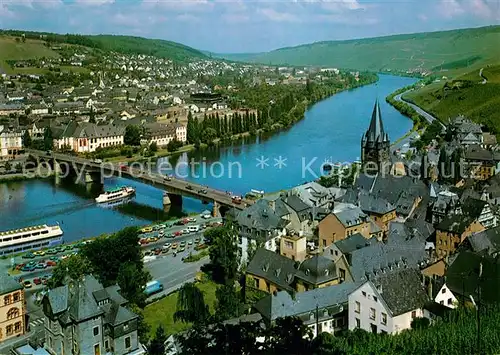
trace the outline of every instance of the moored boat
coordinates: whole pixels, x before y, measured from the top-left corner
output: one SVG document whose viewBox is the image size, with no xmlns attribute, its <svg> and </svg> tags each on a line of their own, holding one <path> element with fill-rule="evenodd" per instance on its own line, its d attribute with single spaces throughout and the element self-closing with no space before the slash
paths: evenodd
<svg viewBox="0 0 500 355">
<path fill-rule="evenodd" d="M 42 225 L 38 226 L 34 226 L 20 229 L 0 232 L 0 255 L 8 255 L 8 254 L 44 248 L 49 248 L 61 244 L 63 241 L 63 231 L 59 225 L 52 226 L 46 225 Z"/>
</svg>

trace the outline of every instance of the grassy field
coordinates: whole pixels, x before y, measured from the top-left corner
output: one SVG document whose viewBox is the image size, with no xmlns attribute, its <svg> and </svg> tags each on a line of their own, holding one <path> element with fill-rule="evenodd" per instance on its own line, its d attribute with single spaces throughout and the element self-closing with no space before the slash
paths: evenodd
<svg viewBox="0 0 500 355">
<path fill-rule="evenodd" d="M 500 134 L 500 117 L 498 113 L 500 110 L 500 64 L 484 66 L 483 75 L 488 80 L 486 84 L 482 84 L 482 79 L 479 75 L 480 68 L 476 68 L 460 75 L 458 74 L 453 78 L 443 79 L 439 82 L 428 85 L 423 88 L 405 95 L 405 99 L 408 99 L 445 122 L 449 118 L 453 118 L 462 114 L 479 123 L 486 125 L 490 130 L 498 135 Z"/>
<path fill-rule="evenodd" d="M 231 60 L 278 64 L 331 66 L 376 71 L 389 69 L 394 70 L 406 70 L 412 68 L 423 68 L 435 71 L 446 71 L 465 68 L 475 64 L 485 63 L 500 57 L 500 25 L 480 28 L 424 33 L 399 35 L 383 37 L 341 41 L 327 41 L 280 49 L 265 53 L 228 55 L 218 55 Z"/>
<path fill-rule="evenodd" d="M 145 321 L 151 326 L 150 336 L 153 337 L 157 327 L 161 324 L 164 328 L 167 335 L 178 333 L 189 328 L 191 324 L 180 322 L 174 322 L 173 315 L 176 309 L 178 292 L 176 292 L 164 298 L 159 301 L 149 305 L 144 310 Z M 213 312 L 216 299 L 215 293 L 217 286 L 214 282 L 206 280 L 197 283 L 197 287 L 204 293 L 205 302 L 209 305 L 211 311 Z"/>
<path fill-rule="evenodd" d="M 10 74 L 42 74 L 44 70 L 33 68 L 23 68 L 13 69 L 5 62 L 8 60 L 21 60 L 41 58 L 45 57 L 48 58 L 59 57 L 58 53 L 45 46 L 43 41 L 28 39 L 24 42 L 16 42 L 15 37 L 5 36 L 0 36 L 0 69 Z"/>
</svg>

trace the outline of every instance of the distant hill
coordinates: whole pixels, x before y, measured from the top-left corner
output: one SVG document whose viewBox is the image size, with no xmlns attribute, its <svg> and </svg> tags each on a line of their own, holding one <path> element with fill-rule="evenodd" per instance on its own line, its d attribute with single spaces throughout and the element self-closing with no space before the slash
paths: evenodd
<svg viewBox="0 0 500 355">
<path fill-rule="evenodd" d="M 441 79 L 416 91 L 411 92 L 405 95 L 404 98 L 413 102 L 425 110 L 439 118 L 444 122 L 450 119 L 462 114 L 479 123 L 483 124 L 500 138 L 500 117 L 498 114 L 500 111 L 500 65 L 488 65 L 483 68 L 482 76 L 480 76 L 481 68 L 477 67 L 473 70 L 462 75 L 458 75 L 451 79 Z"/>
<path fill-rule="evenodd" d="M 42 56 L 53 56 L 55 52 L 46 47 L 44 51 L 39 50 L 47 42 L 51 44 L 63 43 L 75 45 L 80 45 L 106 51 L 113 51 L 126 54 L 143 54 L 180 61 L 184 61 L 193 58 L 206 58 L 205 54 L 195 49 L 175 42 L 155 39 L 148 39 L 140 37 L 107 35 L 87 35 L 59 34 L 40 32 L 36 32 L 5 30 L 0 32 L 0 60 L 38 58 Z M 23 48 L 24 44 L 13 42 L 12 38 L 5 36 L 12 36 L 21 37 L 24 33 L 28 43 L 30 39 L 32 43 L 38 42 L 38 46 Z M 8 46 L 9 50 L 4 53 L 2 45 Z M 12 42 L 8 44 L 1 44 L 5 42 Z"/>
<path fill-rule="evenodd" d="M 270 52 L 249 54 L 222 54 L 212 55 L 231 60 L 279 65 L 309 65 L 346 68 L 377 71 L 386 70 L 405 70 L 417 68 L 423 68 L 429 70 L 445 70 L 451 68 L 465 67 L 475 62 L 482 62 L 486 63 L 500 57 L 500 26 L 489 26 L 478 28 L 423 33 L 396 35 L 383 37 L 338 41 L 328 41 L 278 49 Z"/>
</svg>

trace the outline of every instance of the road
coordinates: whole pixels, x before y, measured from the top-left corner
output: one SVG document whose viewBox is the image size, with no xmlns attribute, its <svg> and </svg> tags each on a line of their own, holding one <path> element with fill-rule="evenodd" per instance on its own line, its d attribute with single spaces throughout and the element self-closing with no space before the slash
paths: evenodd
<svg viewBox="0 0 500 355">
<path fill-rule="evenodd" d="M 402 96 L 409 92 L 413 90 L 414 89 L 411 89 L 407 91 L 397 95 L 394 97 L 395 101 L 403 102 L 411 107 L 420 115 L 430 123 L 431 123 L 437 120 L 439 122 L 440 122 L 437 118 L 433 116 L 414 104 L 409 102 L 406 100 L 404 100 Z M 445 129 L 445 125 L 441 123 L 441 124 Z"/>
<path fill-rule="evenodd" d="M 479 74 L 479 75 L 482 79 L 481 85 L 482 83 L 483 85 L 487 83 L 487 79 L 483 74 L 483 72 L 484 68 L 481 68 Z"/>
</svg>

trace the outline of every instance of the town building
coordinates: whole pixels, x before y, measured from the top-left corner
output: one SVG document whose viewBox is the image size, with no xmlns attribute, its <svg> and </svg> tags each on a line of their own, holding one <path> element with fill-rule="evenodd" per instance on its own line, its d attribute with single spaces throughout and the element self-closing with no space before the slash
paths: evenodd
<svg viewBox="0 0 500 355">
<path fill-rule="evenodd" d="M 465 152 L 465 160 L 468 166 L 469 171 L 469 175 L 472 179 L 477 180 L 483 181 L 488 179 L 497 174 L 500 170 L 500 152 L 494 150 L 490 150 L 483 148 L 479 145 L 470 145 Z"/>
<path fill-rule="evenodd" d="M 22 139 L 23 135 L 22 131 L 17 129 L 9 128 L 0 125 L 0 160 L 5 160 L 14 159 L 23 149 Z"/>
<path fill-rule="evenodd" d="M 456 251 L 460 243 L 461 243 L 468 237 L 474 233 L 479 232 L 485 229 L 483 225 L 474 217 L 461 215 L 453 215 L 442 220 L 436 227 L 436 254 L 438 258 L 445 257 Z"/>
<path fill-rule="evenodd" d="M 25 334 L 26 324 L 25 325 L 26 318 L 25 295 L 23 286 L 8 274 L 2 272 L 0 275 L 0 342 Z"/>
<path fill-rule="evenodd" d="M 286 257 L 294 261 L 298 261 L 300 262 L 305 260 L 307 256 L 307 237 L 300 233 L 289 233 L 281 237 L 279 250 L 281 255 Z"/>
<path fill-rule="evenodd" d="M 329 333 L 333 335 L 338 332 L 347 329 L 348 322 L 347 313 L 348 295 L 356 289 L 357 285 L 353 283 L 344 283 L 342 284 L 328 287 L 320 288 L 309 291 L 298 293 L 292 296 L 287 291 L 282 291 L 272 294 L 266 296 L 257 302 L 254 307 L 261 315 L 267 326 L 272 325 L 277 319 L 287 317 L 297 317 L 302 320 L 305 325 L 309 327 L 314 337 L 323 332 Z"/>
<path fill-rule="evenodd" d="M 348 322 L 350 330 L 361 329 L 374 333 L 391 334 L 396 334 L 406 329 L 411 329 L 411 324 L 415 318 L 432 318 L 431 314 L 424 307 L 430 300 L 421 282 L 418 269 L 404 268 L 394 272 L 383 273 L 374 278 L 370 278 L 348 296 Z"/>
<path fill-rule="evenodd" d="M 61 133 L 61 134 L 54 139 L 54 144 L 55 148 L 60 149 L 68 148 L 78 153 L 93 152 L 98 148 L 104 148 L 120 146 L 124 144 L 125 127 L 120 125 L 98 125 L 91 123 L 81 123 L 79 124 L 74 121 L 69 122 Z"/>
<path fill-rule="evenodd" d="M 366 238 L 369 238 L 373 235 L 381 236 L 381 229 L 371 220 L 369 216 L 362 211 L 358 206 L 352 204 L 338 203 L 330 214 L 326 216 L 319 222 L 318 229 L 320 248 L 325 248 L 337 241 L 344 239 L 353 234 L 359 233 Z"/>
<path fill-rule="evenodd" d="M 388 134 L 384 130 L 380 108 L 378 100 L 377 99 L 374 106 L 369 128 L 363 136 L 361 142 L 361 155 L 362 171 L 367 174 L 375 174 L 381 172 L 387 172 L 391 165 L 390 158 L 390 142 Z"/>
<path fill-rule="evenodd" d="M 138 316 L 130 311 L 125 307 L 127 300 L 120 295 L 118 286 L 114 285 L 105 288 L 91 275 L 87 275 L 77 281 L 68 279 L 64 285 L 50 290 L 44 297 L 42 301 L 42 306 L 45 317 L 45 348 L 52 354 L 88 354 L 98 355 L 110 353 L 118 355 L 126 354 L 135 355 L 145 354 L 146 351 L 138 339 L 137 329 L 138 325 Z"/>
</svg>

